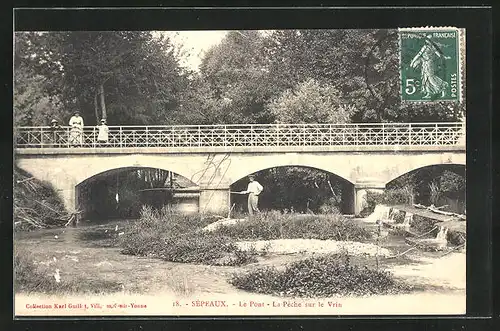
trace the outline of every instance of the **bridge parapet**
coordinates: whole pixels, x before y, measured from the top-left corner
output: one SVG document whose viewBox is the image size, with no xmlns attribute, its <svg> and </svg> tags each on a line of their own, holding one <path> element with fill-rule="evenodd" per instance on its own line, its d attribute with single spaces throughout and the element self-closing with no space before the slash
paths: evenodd
<svg viewBox="0 0 500 331">
<path fill-rule="evenodd" d="M 432 146 L 440 147 L 447 146 L 465 146 L 463 123 L 373 123 L 341 124 L 250 124 L 182 126 L 109 126 L 109 140 L 104 145 L 98 142 L 98 127 L 85 127 L 82 134 L 81 145 L 76 147 L 91 148 L 98 147 L 120 149 L 155 148 L 183 149 L 190 148 L 240 149 L 251 148 L 316 148 L 333 147 L 347 150 L 369 148 L 376 146 L 392 147 L 397 146 L 417 147 Z M 74 147 L 71 140 L 71 127 L 64 127 L 54 130 L 49 127 L 17 127 L 15 131 L 16 149 L 61 149 Z"/>
</svg>

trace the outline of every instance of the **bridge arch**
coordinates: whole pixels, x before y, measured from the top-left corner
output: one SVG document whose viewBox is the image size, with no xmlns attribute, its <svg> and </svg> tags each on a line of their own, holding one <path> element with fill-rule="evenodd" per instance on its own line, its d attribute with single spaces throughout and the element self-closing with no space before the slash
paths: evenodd
<svg viewBox="0 0 500 331">
<path fill-rule="evenodd" d="M 80 164 L 77 168 L 79 169 L 77 177 L 78 179 L 76 185 L 79 185 L 87 180 L 95 177 L 107 172 L 111 171 L 136 168 L 138 169 L 145 168 L 151 168 L 164 170 L 173 172 L 186 178 L 196 183 L 193 177 L 195 177 L 195 173 L 188 164 L 181 159 L 174 157 L 161 157 L 145 155 L 124 155 L 120 156 L 110 157 L 106 159 L 92 160 L 88 160 L 82 159 Z"/>
<path fill-rule="evenodd" d="M 251 174 L 268 169 L 282 167 L 297 167 L 310 168 L 330 173 L 352 184 L 356 183 L 351 176 L 351 169 L 341 164 L 334 159 L 330 162 L 325 162 L 325 157 L 318 157 L 314 155 L 299 155 L 295 153 L 287 153 L 282 155 L 274 155 L 271 157 L 259 156 L 254 160 L 243 160 L 233 165 L 229 176 L 229 184 L 231 185 Z"/>
<path fill-rule="evenodd" d="M 264 186 L 264 190 L 261 195 L 259 204 L 261 209 L 292 209 L 299 212 L 319 211 L 321 206 L 329 201 L 329 199 L 335 197 L 335 205 L 339 211 L 345 214 L 354 214 L 354 200 L 355 188 L 354 183 L 336 174 L 326 170 L 315 167 L 292 164 L 287 165 L 273 166 L 257 170 L 246 174 L 242 177 L 231 183 L 230 187 L 231 191 L 240 191 L 245 190 L 248 184 L 247 176 L 251 174 L 256 175 L 256 179 Z M 231 194 L 230 199 L 231 205 L 246 211 L 247 196 L 245 196 Z M 317 177 L 318 181 L 314 183 L 301 180 L 302 176 L 317 176 L 321 173 L 327 175 L 327 177 Z M 297 172 L 288 173 L 285 169 L 291 168 L 296 170 L 301 169 Z M 299 171 L 306 169 L 314 170 L 312 173 Z M 282 196 L 286 192 L 286 198 Z"/>
<path fill-rule="evenodd" d="M 446 162 L 436 162 L 436 160 L 424 160 L 423 162 L 409 163 L 404 163 L 399 166 L 396 171 L 390 171 L 389 176 L 384 179 L 385 185 L 402 176 L 411 172 L 428 167 L 435 166 L 454 166 L 458 165 L 466 167 L 465 156 L 463 158 L 457 157 L 453 160 L 446 160 Z"/>
<path fill-rule="evenodd" d="M 420 203 L 426 205 L 434 204 L 440 206 L 446 206 L 449 211 L 461 213 L 465 212 L 465 205 L 466 199 L 465 195 L 466 175 L 466 166 L 463 164 L 448 163 L 444 164 L 435 164 L 421 167 L 410 171 L 395 178 L 386 184 L 386 189 L 396 189 L 407 183 L 412 183 L 413 203 Z M 410 174 L 416 175 L 416 181 L 410 178 L 403 177 Z"/>
<path fill-rule="evenodd" d="M 307 168 L 317 170 L 331 174 L 348 183 L 354 185 L 354 183 L 350 180 L 329 170 L 328 170 L 321 168 L 310 166 L 299 164 L 288 164 L 284 165 L 281 165 L 265 167 L 265 168 L 261 167 L 257 167 L 251 171 L 246 173 L 243 175 L 237 175 L 241 177 L 235 179 L 233 175 L 230 185 L 232 185 L 241 180 L 249 176 L 249 175 L 257 173 L 262 171 L 269 170 L 275 168 L 285 168 L 290 167 Z"/>
<path fill-rule="evenodd" d="M 143 204 L 160 208 L 169 203 L 176 208 L 198 210 L 198 186 L 188 179 L 172 171 L 157 168 L 132 166 L 108 170 L 90 177 L 82 181 L 75 186 L 75 192 L 76 206 L 82 213 L 83 218 L 89 220 L 101 220 L 117 218 L 138 218 Z M 177 193 L 180 188 L 184 193 L 184 197 L 179 197 Z M 190 193 L 186 198 L 186 188 Z"/>
</svg>

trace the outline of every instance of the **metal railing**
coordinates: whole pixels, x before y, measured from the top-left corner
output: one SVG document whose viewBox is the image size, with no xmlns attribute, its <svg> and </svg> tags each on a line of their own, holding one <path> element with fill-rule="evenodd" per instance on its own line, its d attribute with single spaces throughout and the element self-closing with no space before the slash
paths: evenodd
<svg viewBox="0 0 500 331">
<path fill-rule="evenodd" d="M 223 125 L 149 126 L 109 126 L 108 142 L 103 144 L 97 141 L 98 133 L 98 127 L 85 127 L 80 137 L 72 134 L 70 127 L 64 127 L 54 130 L 49 127 L 16 127 L 14 131 L 16 148 L 54 148 L 85 147 L 89 148 L 104 147 L 126 148 L 151 147 L 183 148 L 190 147 L 234 147 L 271 146 L 281 147 L 300 146 L 440 146 L 465 144 L 465 130 L 464 123 L 370 123 L 348 124 L 245 124 Z"/>
</svg>

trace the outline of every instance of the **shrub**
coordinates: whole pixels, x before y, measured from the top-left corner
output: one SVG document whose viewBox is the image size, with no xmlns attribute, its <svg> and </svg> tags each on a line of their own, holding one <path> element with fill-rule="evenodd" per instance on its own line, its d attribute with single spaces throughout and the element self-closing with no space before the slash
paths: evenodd
<svg viewBox="0 0 500 331">
<path fill-rule="evenodd" d="M 56 191 L 51 185 L 35 178 L 30 174 L 14 166 L 13 180 L 14 178 L 13 197 L 13 218 L 15 230 L 24 231 L 32 230 L 40 228 L 46 228 L 62 226 L 67 222 L 68 215 L 61 200 Z"/>
<path fill-rule="evenodd" d="M 389 189 L 384 192 L 383 195 L 383 202 L 386 204 L 394 205 L 407 204 L 411 204 L 413 200 L 413 196 L 411 190 L 408 188 L 403 187 L 401 188 Z"/>
<path fill-rule="evenodd" d="M 463 232 L 451 230 L 448 231 L 447 239 L 449 243 L 455 246 L 457 246 L 464 245 L 466 242 L 466 234 Z"/>
<path fill-rule="evenodd" d="M 290 239 L 299 239 L 297 238 L 310 239 L 353 240 L 358 241 L 367 239 L 371 236 L 368 230 L 351 221 L 346 219 L 341 214 L 317 215 L 289 214 L 282 214 L 276 211 L 266 213 L 262 213 L 247 221 L 228 226 L 221 226 L 212 233 L 237 239 L 255 240 Z"/>
<path fill-rule="evenodd" d="M 418 215 L 414 214 L 416 215 L 413 215 L 413 220 L 411 223 L 411 228 L 415 230 L 418 233 L 422 233 L 422 234 L 430 231 L 434 228 L 436 227 L 436 221 L 434 221 L 430 218 Z M 433 236 L 437 235 L 438 231 L 437 227 L 430 235 L 434 235 Z"/>
<path fill-rule="evenodd" d="M 327 214 L 340 215 L 340 213 L 338 207 L 340 200 L 339 198 L 332 198 L 334 197 L 330 198 L 322 204 L 319 208 L 319 213 L 322 214 Z"/>
<path fill-rule="evenodd" d="M 230 279 L 230 283 L 240 289 L 260 293 L 297 297 L 326 297 L 334 295 L 364 295 L 408 292 L 411 288 L 407 285 L 398 281 L 388 272 L 352 265 L 347 254 L 332 254 L 311 258 L 292 263 L 286 266 L 284 270 L 280 270 L 274 267 L 268 267 L 256 269 L 244 274 L 236 274 Z"/>
<path fill-rule="evenodd" d="M 187 263 L 200 263 L 218 265 L 239 265 L 256 261 L 257 252 L 253 251 L 246 252 L 242 251 L 234 244 L 230 238 L 221 235 L 199 231 L 208 222 L 202 220 L 198 217 L 178 215 L 171 212 L 166 208 L 156 211 L 146 206 L 141 213 L 141 219 L 125 230 L 120 243 L 123 254 L 156 257 L 167 261 Z"/>
</svg>

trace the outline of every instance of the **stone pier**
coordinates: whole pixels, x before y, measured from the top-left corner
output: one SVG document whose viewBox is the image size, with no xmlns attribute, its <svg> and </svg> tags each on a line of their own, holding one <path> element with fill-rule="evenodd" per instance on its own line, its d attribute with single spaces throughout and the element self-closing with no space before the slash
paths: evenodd
<svg viewBox="0 0 500 331">
<path fill-rule="evenodd" d="M 227 216 L 230 206 L 230 191 L 229 187 L 219 187 L 213 188 L 209 187 L 205 187 L 200 189 L 199 206 L 199 212 L 203 214 L 216 214 L 222 216 Z"/>
</svg>

